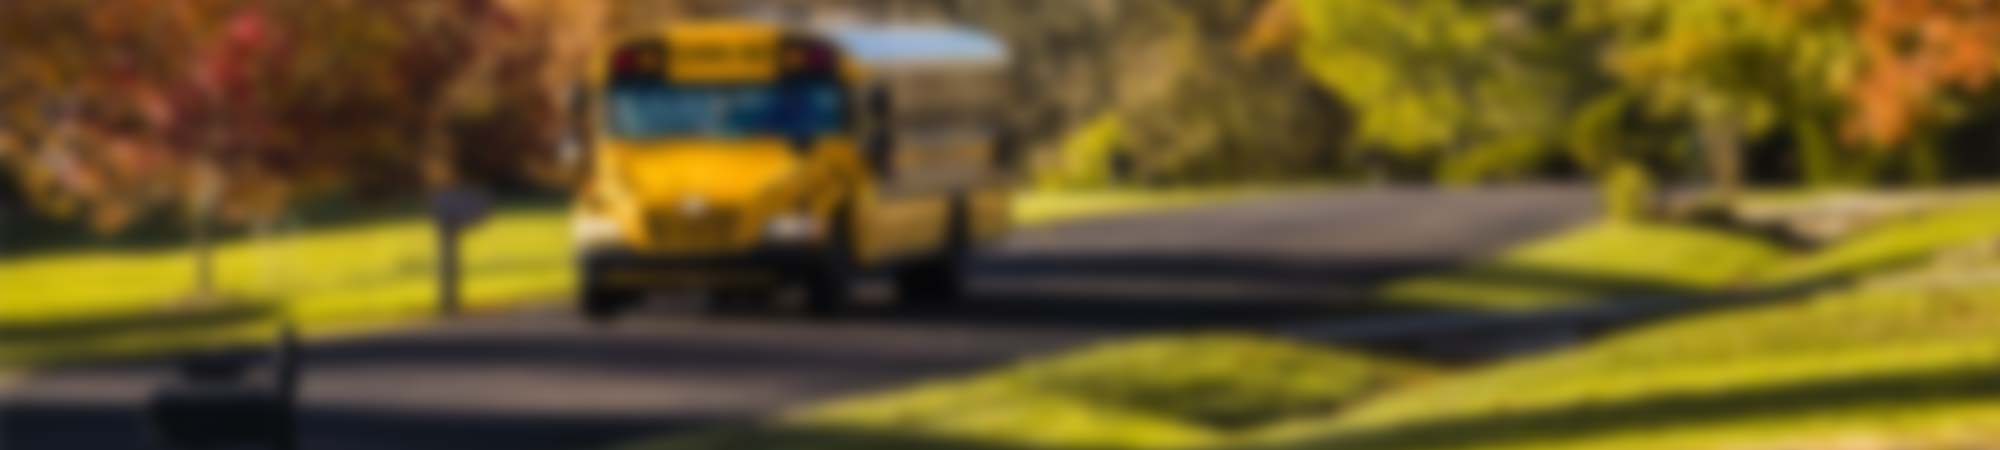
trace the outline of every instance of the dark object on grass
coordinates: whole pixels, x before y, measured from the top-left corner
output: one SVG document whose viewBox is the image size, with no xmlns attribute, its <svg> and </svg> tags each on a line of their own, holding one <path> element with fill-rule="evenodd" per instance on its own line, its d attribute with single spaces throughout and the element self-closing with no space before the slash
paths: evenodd
<svg viewBox="0 0 2000 450">
<path fill-rule="evenodd" d="M 456 317 L 461 309 L 459 286 L 460 276 L 460 240 L 464 231 L 478 224 L 489 214 L 492 207 L 491 197 L 481 192 L 465 188 L 456 188 L 433 195 L 431 207 L 438 233 L 439 314 L 444 317 Z"/>
<path fill-rule="evenodd" d="M 231 350 L 193 356 L 182 361 L 178 378 L 159 388 L 152 394 L 146 412 L 150 434 L 158 446 L 169 449 L 265 448 L 283 450 L 295 449 L 297 442 L 294 413 L 297 394 L 301 351 L 295 332 L 288 325 L 280 333 L 280 341 L 276 349 Z"/>
</svg>

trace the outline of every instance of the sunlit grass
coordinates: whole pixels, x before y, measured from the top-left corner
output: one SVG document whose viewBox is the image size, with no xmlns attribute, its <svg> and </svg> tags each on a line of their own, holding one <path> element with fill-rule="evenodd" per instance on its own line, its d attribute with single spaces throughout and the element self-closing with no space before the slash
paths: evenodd
<svg viewBox="0 0 2000 450">
<path fill-rule="evenodd" d="M 1485 310 L 1521 310 L 1580 305 L 1616 296 L 1690 292 L 1712 292 L 1753 281 L 1758 272 L 1782 260 L 1786 253 L 1776 245 L 1754 238 L 1722 231 L 1675 225 L 1600 221 L 1516 247 L 1488 261 L 1459 270 L 1395 281 L 1379 291 L 1387 301 L 1440 307 Z"/>
<path fill-rule="evenodd" d="M 751 449 L 1045 448 L 1064 449 L 1144 449 L 1201 447 L 1221 444 L 1254 427 L 1293 418 L 1324 415 L 1358 402 L 1377 392 L 1428 377 L 1432 370 L 1412 363 L 1255 337 L 1224 335 L 1199 335 L 1112 342 L 967 379 L 951 380 L 840 401 L 799 411 L 770 426 L 698 434 L 631 446 L 636 449 L 742 448 Z"/>
<path fill-rule="evenodd" d="M 426 319 L 437 315 L 434 226 L 422 217 L 408 218 L 226 242 L 216 247 L 217 286 L 226 302 L 276 302 L 289 319 L 310 333 L 354 331 Z M 86 327 L 93 322 L 225 306 L 190 301 L 194 257 L 185 247 L 137 251 L 98 250 L 46 253 L 0 261 L 0 285 L 8 286 L 8 301 L 0 302 L 0 325 L 39 326 L 70 324 Z M 464 308 L 474 314 L 559 297 L 572 286 L 565 215 L 556 207 L 504 210 L 464 237 Z M 0 362 L 26 362 L 137 354 L 258 332 L 268 337 L 271 328 L 236 324 L 218 329 L 160 330 L 126 333 L 117 330 L 10 344 L 0 351 Z"/>
<path fill-rule="evenodd" d="M 420 217 L 378 223 L 322 229 L 225 243 L 216 249 L 216 277 L 223 297 L 282 300 L 309 319 L 320 316 L 313 312 L 376 308 L 431 307 L 434 297 L 435 242 L 432 224 Z M 12 301 L 0 302 L 0 323 L 49 322 L 146 313 L 200 305 L 184 299 L 193 291 L 193 255 L 184 247 L 133 252 L 106 250 L 44 254 L 0 261 L 0 284 L 9 285 Z M 476 310 L 492 300 L 493 294 L 554 293 L 570 285 L 567 276 L 548 276 L 567 272 L 570 255 L 563 213 L 554 209 L 506 210 L 466 235 L 464 259 L 468 297 Z"/>
<path fill-rule="evenodd" d="M 1852 276 L 1920 261 L 1946 248 L 2000 238 L 2000 193 L 1951 206 L 1880 224 L 1773 272 L 1767 281 L 1777 283 L 1811 281 Z"/>
<path fill-rule="evenodd" d="M 692 434 L 625 447 L 635 449 L 856 449 L 957 448 L 1004 450 L 1166 448 L 1301 450 L 1355 449 L 1981 448 L 1999 438 L 2000 422 L 2000 264 L 1947 267 L 1787 303 L 1685 318 L 1640 328 L 1565 351 L 1451 373 L 1331 348 L 1230 337 L 1158 338 L 1106 345 L 961 380 L 947 381 L 811 407 L 764 426 Z M 1210 403 L 1260 406 L 1262 413 L 1233 427 L 1200 418 Z"/>
<path fill-rule="evenodd" d="M 1684 319 L 1642 329 L 1576 349 L 1476 371 L 1386 396 L 1321 423 L 1296 425 L 1269 436 L 1278 448 L 1698 448 L 1737 447 L 1810 448 L 1850 439 L 1880 440 L 1888 448 L 1919 448 L 1925 444 L 1999 435 L 1965 433 L 2000 429 L 2000 305 L 2000 278 L 1974 282 L 1891 284 L 1827 294 L 1807 302 Z"/>
<path fill-rule="evenodd" d="M 1015 220 L 1020 225 L 1036 225 L 1075 219 L 1185 207 L 1280 191 L 1282 187 L 1239 187 L 1235 188 L 1186 188 L 1157 190 L 1151 189 L 1129 188 L 1071 191 L 1030 191 L 1016 195 Z"/>
</svg>

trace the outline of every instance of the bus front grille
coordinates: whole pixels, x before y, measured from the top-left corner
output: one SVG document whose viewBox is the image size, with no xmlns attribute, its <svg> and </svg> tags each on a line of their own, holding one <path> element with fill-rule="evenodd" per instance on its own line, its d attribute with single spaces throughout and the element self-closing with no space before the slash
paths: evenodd
<svg viewBox="0 0 2000 450">
<path fill-rule="evenodd" d="M 649 216 L 650 227 L 654 241 L 660 246 L 674 248 L 711 248 L 727 246 L 731 243 L 735 226 L 738 222 L 736 213 L 729 211 L 711 210 L 696 214 L 692 214 L 681 211 L 657 211 Z"/>
</svg>

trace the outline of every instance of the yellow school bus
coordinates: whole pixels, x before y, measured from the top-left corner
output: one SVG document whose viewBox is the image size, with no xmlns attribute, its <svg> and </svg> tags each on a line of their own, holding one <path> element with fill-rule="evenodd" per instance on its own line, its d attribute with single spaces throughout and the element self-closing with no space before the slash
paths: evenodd
<svg viewBox="0 0 2000 450">
<path fill-rule="evenodd" d="M 747 22 L 674 23 L 615 43 L 594 62 L 574 108 L 577 138 L 588 168 L 575 202 L 572 231 L 578 254 L 581 313 L 595 321 L 610 320 L 655 292 L 667 290 L 704 294 L 717 302 L 772 301 L 794 292 L 810 314 L 831 314 L 848 304 L 855 279 L 872 274 L 893 276 L 899 302 L 908 305 L 941 305 L 961 295 L 967 253 L 1009 229 L 1009 183 L 1021 157 L 1000 119 L 1006 53 L 999 41 L 975 30 L 945 26 L 806 28 Z"/>
</svg>

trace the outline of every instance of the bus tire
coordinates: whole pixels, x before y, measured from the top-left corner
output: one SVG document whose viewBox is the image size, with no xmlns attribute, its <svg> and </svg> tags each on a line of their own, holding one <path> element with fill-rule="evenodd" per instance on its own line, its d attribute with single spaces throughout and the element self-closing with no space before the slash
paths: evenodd
<svg viewBox="0 0 2000 450">
<path fill-rule="evenodd" d="M 584 288 L 579 297 L 580 312 L 585 319 L 595 324 L 607 324 L 617 319 L 620 315 L 638 305 L 643 298 L 643 294 L 636 291 L 598 287 L 593 287 Z"/>
<path fill-rule="evenodd" d="M 934 307 L 955 304 L 965 294 L 965 264 L 971 245 L 971 214 L 968 202 L 963 194 L 953 198 L 949 209 L 944 241 L 937 254 L 926 260 L 907 265 L 896 272 L 895 279 L 899 304 L 908 307 Z"/>
<path fill-rule="evenodd" d="M 822 318 L 837 315 L 850 303 L 853 289 L 853 233 L 852 215 L 845 213 L 835 215 L 840 218 L 832 233 L 833 239 L 828 244 L 822 260 L 805 278 L 805 310 L 809 316 Z"/>
<path fill-rule="evenodd" d="M 823 318 L 836 316 L 849 304 L 852 293 L 852 282 L 847 271 L 830 268 L 823 268 L 811 275 L 806 282 L 805 309 L 808 316 Z"/>
<path fill-rule="evenodd" d="M 769 308 L 777 300 L 777 293 L 769 289 L 761 288 L 733 288 L 717 290 L 709 293 L 706 300 L 705 313 L 716 316 L 726 316 L 752 313 Z"/>
<path fill-rule="evenodd" d="M 964 294 L 965 277 L 962 258 L 951 256 L 943 256 L 932 260 L 909 265 L 897 271 L 895 278 L 898 300 L 904 307 L 921 308 L 946 306 L 957 303 Z"/>
</svg>

